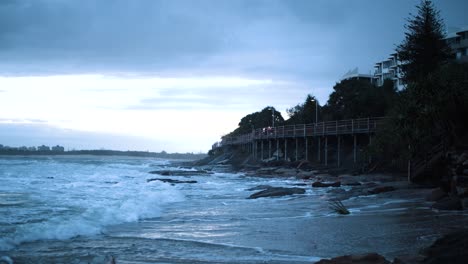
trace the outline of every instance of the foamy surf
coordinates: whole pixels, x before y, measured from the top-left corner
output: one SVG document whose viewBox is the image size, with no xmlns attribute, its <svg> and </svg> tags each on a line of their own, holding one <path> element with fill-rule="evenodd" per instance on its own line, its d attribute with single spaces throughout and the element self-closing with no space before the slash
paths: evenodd
<svg viewBox="0 0 468 264">
<path fill-rule="evenodd" d="M 78 236 L 90 236 L 102 233 L 107 226 L 141 220 L 160 216 L 164 205 L 173 202 L 183 201 L 184 196 L 171 185 L 154 182 L 148 183 L 144 182 L 145 173 L 139 171 L 148 167 L 148 165 L 111 163 L 103 166 L 96 166 L 93 162 L 69 163 L 62 164 L 57 171 L 56 163 L 61 161 L 48 160 L 42 163 L 28 162 L 29 168 L 18 166 L 19 162 L 12 162 L 13 166 L 8 170 L 14 172 L 10 175 L 1 175 L 4 183 L 0 188 L 0 224 L 4 227 L 0 229 L 0 250 L 10 250 L 21 243 L 49 239 L 63 240 Z M 16 223 L 13 232 L 8 227 L 10 223 Z M 14 192 L 6 192 L 8 188 L 16 190 Z M 136 178 L 127 178 L 129 174 Z"/>
</svg>

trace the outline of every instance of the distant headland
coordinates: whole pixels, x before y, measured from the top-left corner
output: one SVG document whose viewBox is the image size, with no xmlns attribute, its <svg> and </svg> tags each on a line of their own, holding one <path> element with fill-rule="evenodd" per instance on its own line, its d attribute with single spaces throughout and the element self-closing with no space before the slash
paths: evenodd
<svg viewBox="0 0 468 264">
<path fill-rule="evenodd" d="M 128 151 L 110 150 L 105 149 L 87 150 L 67 150 L 62 146 L 58 145 L 50 147 L 45 145 L 38 146 L 34 146 L 26 147 L 28 146 L 15 147 L 5 146 L 0 143 L 0 155 L 85 155 L 108 156 L 125 156 L 146 157 L 150 157 L 168 159 L 189 159 L 191 160 L 204 158 L 208 155 L 204 153 L 168 153 L 165 151 L 158 152 L 140 151 L 134 151 L 126 150 Z"/>
</svg>

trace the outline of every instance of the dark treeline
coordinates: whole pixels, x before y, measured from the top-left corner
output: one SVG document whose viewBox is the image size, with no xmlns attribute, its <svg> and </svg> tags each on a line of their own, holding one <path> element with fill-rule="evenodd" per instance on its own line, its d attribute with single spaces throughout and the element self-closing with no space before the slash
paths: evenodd
<svg viewBox="0 0 468 264">
<path fill-rule="evenodd" d="M 418 12 L 414 15 L 410 15 L 405 26 L 405 39 L 395 50 L 401 64 L 401 72 L 406 86 L 401 90 L 397 90 L 390 79 L 379 87 L 367 80 L 359 79 L 350 79 L 341 81 L 334 86 L 326 104 L 320 105 L 313 95 L 307 95 L 305 101 L 287 110 L 288 120 L 284 119 L 279 112 L 270 106 L 242 118 L 237 129 L 227 135 L 234 136 L 251 132 L 253 128 L 273 126 L 272 114 L 274 113 L 274 126 L 314 123 L 318 115 L 318 122 L 335 120 L 387 116 L 384 128 L 376 135 L 376 139 L 367 151 L 387 161 L 405 160 L 423 157 L 436 144 L 442 141 L 449 147 L 468 143 L 468 65 L 456 60 L 445 39 L 444 23 L 431 1 L 423 1 L 417 6 Z"/>
</svg>

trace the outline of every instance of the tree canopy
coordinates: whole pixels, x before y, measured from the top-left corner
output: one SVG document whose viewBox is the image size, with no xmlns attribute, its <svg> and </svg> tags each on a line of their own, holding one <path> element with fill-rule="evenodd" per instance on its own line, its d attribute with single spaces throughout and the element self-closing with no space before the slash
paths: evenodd
<svg viewBox="0 0 468 264">
<path fill-rule="evenodd" d="M 403 71 L 407 84 L 406 90 L 401 91 L 387 120 L 386 129 L 377 135 L 376 148 L 381 155 L 403 158 L 423 157 L 426 153 L 430 153 L 433 147 L 443 140 L 451 144 L 455 144 L 468 141 L 466 132 L 468 128 L 467 120 L 468 112 L 467 102 L 468 98 L 468 65 L 449 61 L 450 50 L 447 43 L 443 39 L 443 21 L 439 17 L 439 13 L 430 1 L 424 0 L 418 7 L 418 15 L 411 17 L 408 21 L 406 37 L 402 44 L 398 46 L 397 51 L 403 63 Z"/>
<path fill-rule="evenodd" d="M 268 106 L 261 110 L 261 111 L 249 114 L 242 118 L 238 125 L 238 127 L 228 135 L 239 135 L 249 133 L 253 130 L 251 129 L 273 126 L 273 119 L 274 121 L 274 126 L 283 125 L 284 119 L 281 114 L 281 113 L 277 111 L 274 107 Z"/>
<path fill-rule="evenodd" d="M 286 122 L 286 124 L 301 124 L 312 123 L 316 122 L 316 109 L 320 114 L 320 107 L 319 103 L 317 98 L 309 94 L 306 98 L 304 102 L 286 110 L 287 114 L 288 114 L 289 118 Z"/>
<path fill-rule="evenodd" d="M 397 51 L 399 59 L 402 63 L 402 69 L 404 78 L 407 83 L 426 78 L 427 76 L 450 58 L 450 48 L 444 40 L 444 26 L 443 21 L 440 17 L 439 12 L 435 8 L 430 0 L 422 0 L 419 6 L 417 6 L 418 12 L 416 15 L 411 15 L 405 28 L 406 28 L 405 37 L 404 41 L 397 47 Z"/>
<path fill-rule="evenodd" d="M 384 116 L 391 107 L 392 102 L 395 98 L 396 94 L 393 84 L 390 80 L 386 81 L 383 86 L 377 87 L 366 80 L 350 79 L 348 80 L 344 80 L 336 84 L 333 88 L 334 91 L 330 94 L 328 102 L 324 107 L 324 118 L 327 120 L 334 120 L 360 118 Z"/>
</svg>

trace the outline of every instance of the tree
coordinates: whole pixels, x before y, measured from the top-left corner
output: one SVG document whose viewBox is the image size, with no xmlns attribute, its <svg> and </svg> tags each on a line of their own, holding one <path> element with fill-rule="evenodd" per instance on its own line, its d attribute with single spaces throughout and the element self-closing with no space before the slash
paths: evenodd
<svg viewBox="0 0 468 264">
<path fill-rule="evenodd" d="M 386 120 L 385 128 L 378 133 L 373 145 L 375 151 L 385 157 L 395 159 L 423 159 L 434 151 L 434 146 L 438 146 L 442 141 L 446 147 L 468 141 L 467 135 L 468 125 L 466 121 L 468 114 L 468 108 L 466 102 L 468 98 L 468 64 L 449 63 L 451 51 L 444 39 L 443 28 L 443 21 L 439 17 L 439 13 L 434 7 L 430 0 L 423 0 L 417 8 L 419 13 L 408 20 L 406 38 L 397 48 L 398 55 L 403 64 L 403 72 L 407 85 L 406 89 L 400 92 L 392 110 Z"/>
<path fill-rule="evenodd" d="M 320 106 L 315 106 L 318 102 L 317 98 L 309 94 L 306 98 L 304 102 L 286 110 L 287 114 L 288 114 L 289 118 L 286 122 L 286 124 L 304 124 L 316 122 L 315 117 L 316 119 L 316 110 L 320 111 Z"/>
<path fill-rule="evenodd" d="M 408 19 L 408 23 L 405 27 L 407 31 L 403 42 L 397 47 L 397 51 L 399 59 L 402 63 L 402 68 L 404 80 L 408 83 L 417 81 L 425 78 L 431 73 L 447 61 L 450 57 L 450 48 L 444 40 L 444 26 L 443 21 L 439 15 L 439 11 L 436 10 L 431 1 L 427 0 L 422 0 L 420 5 L 417 7 L 418 11 L 417 15 L 413 15 Z"/>
<path fill-rule="evenodd" d="M 268 127 L 273 125 L 273 116 L 274 120 L 275 126 L 281 125 L 285 122 L 280 112 L 276 111 L 275 107 L 268 106 L 261 110 L 261 111 L 249 114 L 241 119 L 239 123 L 239 127 L 230 133 L 229 135 L 234 136 L 249 133 L 253 130 L 252 129 Z"/>
<path fill-rule="evenodd" d="M 324 108 L 324 115 L 327 120 L 334 120 L 384 116 L 386 114 L 395 100 L 396 92 L 391 81 L 386 83 L 381 87 L 377 87 L 365 80 L 350 79 L 348 80 L 344 80 L 338 83 L 333 87 L 334 91 L 330 94 L 329 99 Z"/>
</svg>

